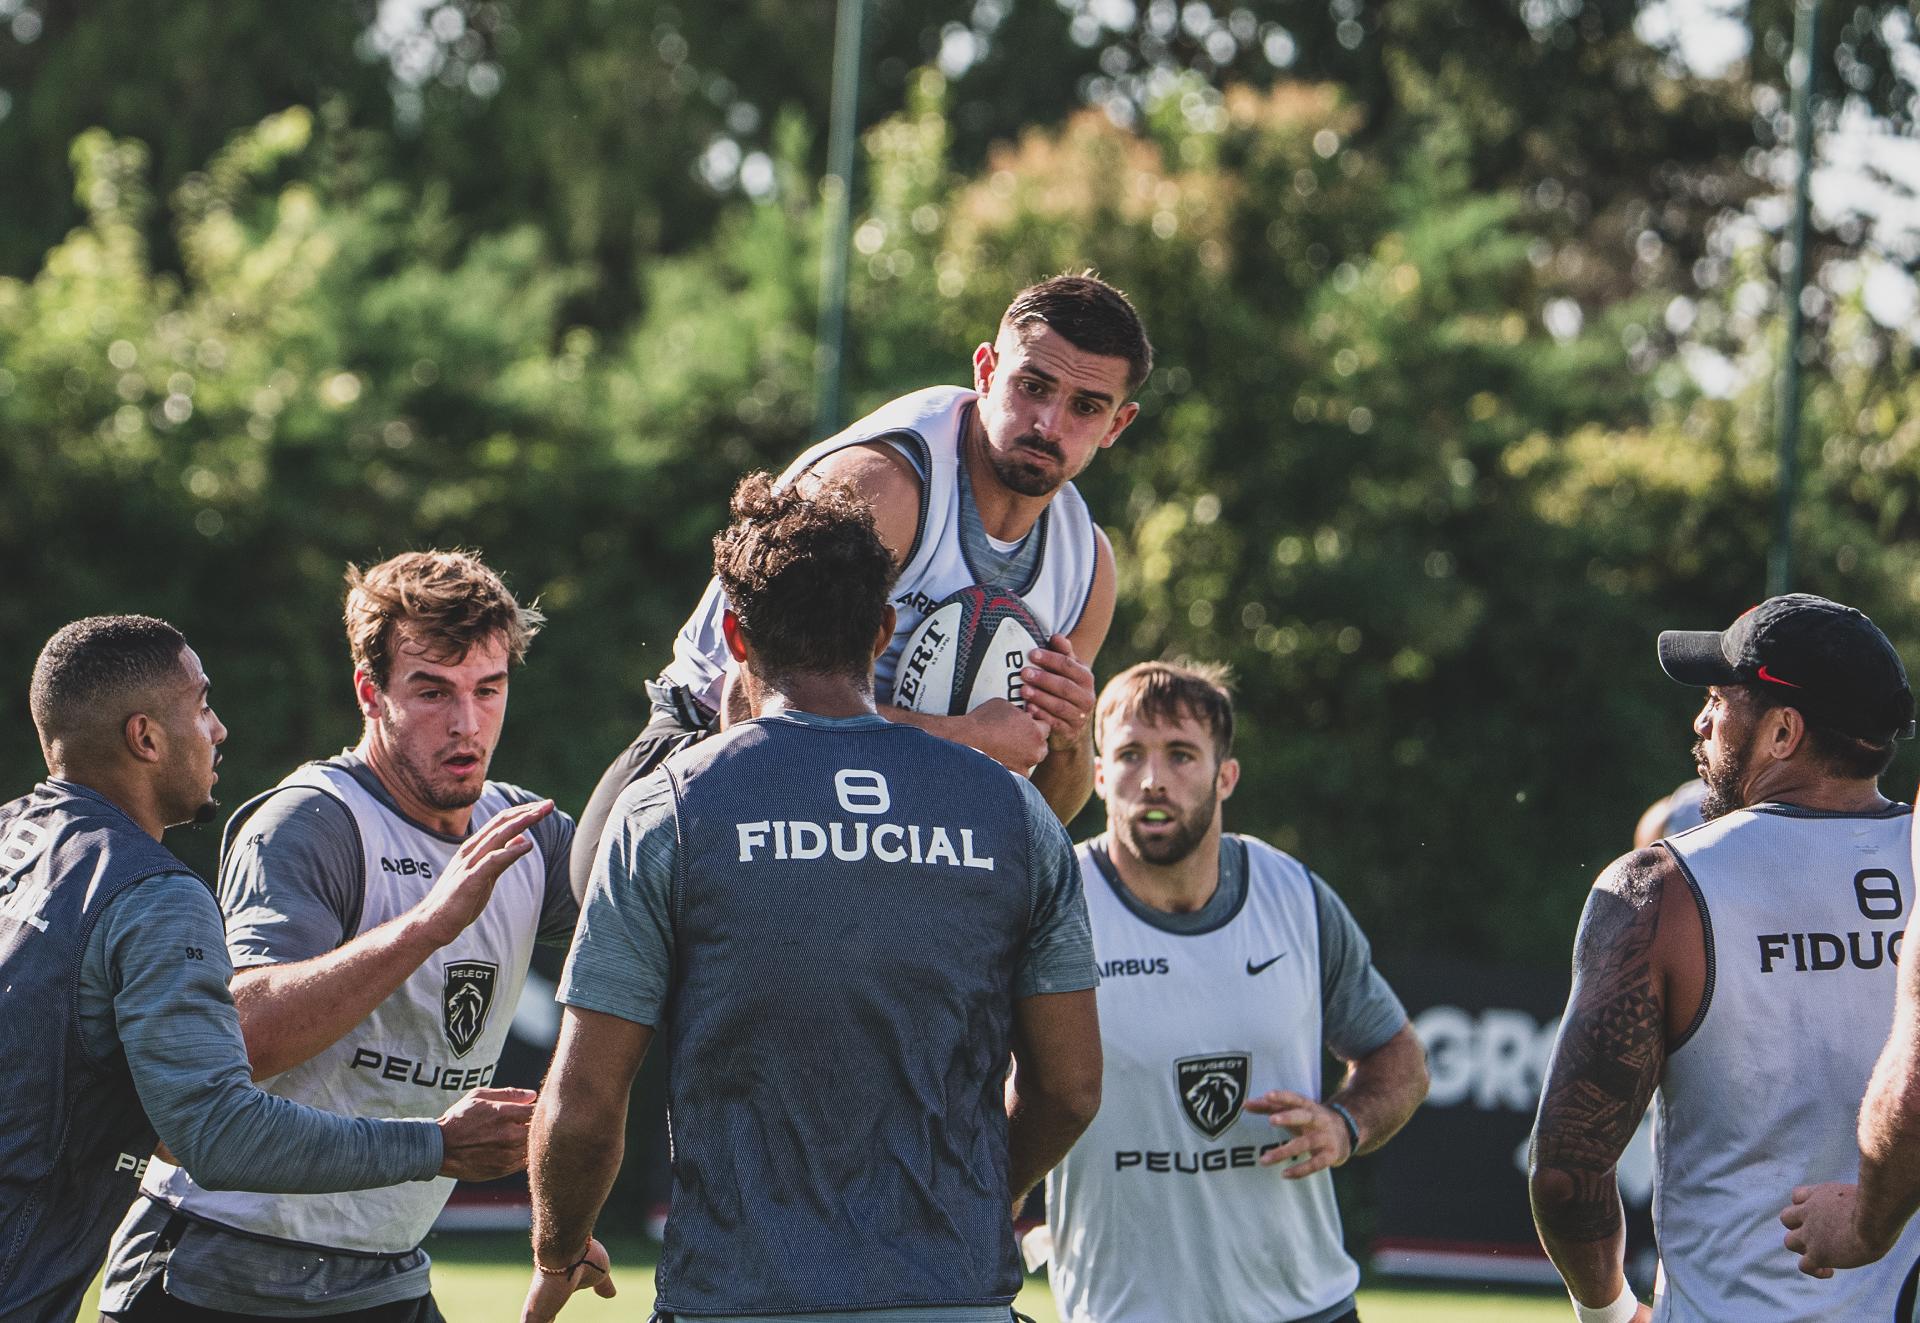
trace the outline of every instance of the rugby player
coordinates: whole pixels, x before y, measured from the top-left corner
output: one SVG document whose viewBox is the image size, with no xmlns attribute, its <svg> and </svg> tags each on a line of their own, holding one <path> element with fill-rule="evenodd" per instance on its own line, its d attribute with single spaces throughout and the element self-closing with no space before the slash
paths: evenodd
<svg viewBox="0 0 1920 1323">
<path fill-rule="evenodd" d="M 1920 1235 L 1903 1234 L 1900 1255 L 1828 1283 L 1801 1275 L 1781 1249 L 1775 1219 L 1782 1194 L 1800 1183 L 1849 1180 L 1859 1161 L 1850 1125 L 1893 1017 L 1898 946 L 1914 894 L 1909 855 L 1910 807 L 1882 796 L 1878 783 L 1915 711 L 1903 666 L 1888 639 L 1859 611 L 1811 594 L 1771 597 L 1722 631 L 1661 633 L 1658 660 L 1671 679 L 1707 690 L 1695 723 L 1695 759 L 1706 785 L 1702 825 L 1619 858 L 1594 883 L 1574 944 L 1574 983 L 1549 1068 L 1533 1137 L 1530 1180 L 1536 1225 L 1583 1322 L 1809 1323 L 1892 1318 L 1904 1271 L 1920 1252 Z M 1655 1223 L 1662 1267 L 1653 1308 L 1636 1301 L 1620 1270 L 1624 1234 L 1614 1166 L 1654 1092 L 1659 1094 Z"/>
<path fill-rule="evenodd" d="M 349 1120 L 255 1088 L 228 986 L 231 971 L 213 892 L 160 844 L 167 826 L 211 820 L 224 727 L 210 705 L 210 680 L 183 636 L 168 623 L 146 616 L 108 616 L 75 621 L 49 639 L 35 665 L 29 702 L 50 778 L 0 811 L 0 1057 L 9 1076 L 0 1092 L 0 1317 L 15 1323 L 66 1323 L 73 1318 L 159 1140 L 208 1189 L 299 1193 L 504 1175 L 523 1162 L 530 1093 L 474 1090 L 434 1121 Z"/>
<path fill-rule="evenodd" d="M 800 455 L 781 480 L 842 478 L 870 503 L 897 572 L 894 633 L 876 665 L 879 712 L 973 747 L 1033 779 L 1063 822 L 1079 811 L 1091 793 L 1092 746 L 1085 732 L 1095 696 L 1091 666 L 1112 621 L 1116 576 L 1112 548 L 1071 481 L 1137 417 L 1139 405 L 1129 399 L 1151 369 L 1152 349 L 1135 310 L 1120 292 L 1092 276 L 1059 276 L 1022 290 L 1006 309 L 993 342 L 979 344 L 973 355 L 973 390 L 938 385 L 899 398 Z M 1029 656 L 1023 679 L 1027 710 L 997 698 L 960 717 L 914 713 L 891 704 L 901 648 L 925 614 L 949 594 L 976 583 L 1001 585 L 1018 591 L 1052 638 Z M 722 625 L 727 600 L 716 579 L 674 641 L 674 658 L 649 690 L 653 711 L 645 729 L 605 772 L 580 819 L 573 855 L 574 887 L 583 893 L 605 822 L 618 795 L 670 754 L 713 731 L 730 662 Z"/>
<path fill-rule="evenodd" d="M 1382 1145 L 1407 1121 L 1428 1091 L 1425 1056 L 1401 1004 L 1371 963 L 1368 941 L 1333 890 L 1298 861 L 1258 840 L 1222 831 L 1222 807 L 1238 782 L 1232 701 L 1221 668 L 1150 661 L 1126 670 L 1106 684 L 1098 706 L 1096 789 L 1107 805 L 1108 831 L 1077 849 L 1102 981 L 1097 994 L 1105 1070 L 1102 1112 L 1048 1181 L 1053 1290 L 1062 1316 L 1080 1323 L 1158 1323 L 1181 1318 L 1223 1323 L 1335 1323 L 1354 1320 L 1359 1269 L 1345 1249 L 1329 1170 Z M 1343 1079 L 1323 1097 L 1322 1062 L 1327 1051 L 1347 1064 Z"/>
<path fill-rule="evenodd" d="M 512 1021 L 535 942 L 565 945 L 578 913 L 566 872 L 571 824 L 544 799 L 486 777 L 507 710 L 509 676 L 541 623 L 478 558 L 462 552 L 412 552 L 348 574 L 345 620 L 363 736 L 355 749 L 301 767 L 235 813 L 223 838 L 221 888 L 236 1001 L 255 1073 L 279 1096 L 395 1119 L 431 1114 L 449 1094 L 489 1082 Z M 267 1197 L 207 1188 L 190 1169 L 155 1163 L 114 1243 L 102 1311 L 127 1320 L 236 1315 L 429 1323 L 437 1318 L 423 1241 L 453 1188 L 450 1179 L 341 1196 Z"/>
<path fill-rule="evenodd" d="M 674 758 L 622 795 L 608 830 L 563 980 L 564 1026 L 533 1131 L 534 1273 L 523 1317 L 546 1321 L 583 1285 L 610 1294 L 606 1255 L 591 1233 L 617 1169 L 631 1079 L 658 1030 L 668 1051 L 673 1186 L 654 1309 L 676 1319 L 803 1319 L 818 1323 L 1006 1323 L 1021 1281 L 1010 1210 L 1072 1143 L 1099 1105 L 1100 1058 L 1093 966 L 1080 883 L 1065 831 L 1036 789 L 978 752 L 876 714 L 872 663 L 893 638 L 892 558 L 861 495 L 838 481 L 778 489 L 764 473 L 746 478 L 733 496 L 734 523 L 715 539 L 715 570 L 729 602 L 721 624 L 750 718 Z"/>
</svg>

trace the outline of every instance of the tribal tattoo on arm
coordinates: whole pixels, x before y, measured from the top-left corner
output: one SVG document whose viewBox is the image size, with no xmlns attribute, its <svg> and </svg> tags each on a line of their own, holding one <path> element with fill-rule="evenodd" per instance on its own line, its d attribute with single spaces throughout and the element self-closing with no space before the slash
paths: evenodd
<svg viewBox="0 0 1920 1323">
<path fill-rule="evenodd" d="M 1531 1145 L 1530 1184 L 1535 1221 L 1543 1243 L 1577 1296 L 1603 1292 L 1606 1279 L 1616 1283 L 1623 1224 L 1614 1171 L 1659 1081 L 1666 1055 L 1665 979 L 1656 955 L 1664 889 L 1674 882 L 1672 857 L 1657 847 L 1623 856 L 1595 881 L 1575 939 L 1573 984 L 1549 1068 Z"/>
</svg>

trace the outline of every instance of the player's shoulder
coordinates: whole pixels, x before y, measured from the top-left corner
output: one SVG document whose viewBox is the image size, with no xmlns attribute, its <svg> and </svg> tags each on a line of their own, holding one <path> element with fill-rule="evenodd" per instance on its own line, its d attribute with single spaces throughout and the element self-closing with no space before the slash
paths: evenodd
<svg viewBox="0 0 1920 1323">
<path fill-rule="evenodd" d="M 1592 889 L 1592 896 L 1623 902 L 1630 911 L 1639 912 L 1657 908 L 1671 889 L 1686 886 L 1686 874 L 1676 854 L 1661 841 L 1651 845 L 1633 849 L 1615 859 L 1596 877 Z"/>
<path fill-rule="evenodd" d="M 501 809 L 510 808 L 551 798 L 517 784 L 503 781 L 487 780 L 483 792 L 494 795 Z M 553 815 L 571 822 L 572 818 L 556 805 Z"/>
<path fill-rule="evenodd" d="M 302 765 L 282 781 L 242 803 L 229 818 L 223 833 L 222 855 L 243 832 L 250 838 L 273 844 L 285 839 L 341 834 L 358 839 L 351 808 L 342 797 L 340 784 L 331 782 L 322 770 L 332 764 L 317 762 Z"/>
<path fill-rule="evenodd" d="M 1292 854 L 1260 838 L 1241 833 L 1222 833 L 1222 851 L 1239 846 L 1246 856 L 1249 889 L 1289 889 L 1310 888 L 1319 882 L 1317 875 L 1304 863 Z"/>
</svg>

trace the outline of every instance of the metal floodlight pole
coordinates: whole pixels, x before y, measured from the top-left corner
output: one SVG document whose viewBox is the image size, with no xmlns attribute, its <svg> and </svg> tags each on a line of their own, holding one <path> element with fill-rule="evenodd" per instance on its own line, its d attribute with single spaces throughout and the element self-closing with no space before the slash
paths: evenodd
<svg viewBox="0 0 1920 1323">
<path fill-rule="evenodd" d="M 1782 293 L 1786 316 L 1777 400 L 1778 462 L 1776 526 L 1768 566 L 1768 593 L 1775 596 L 1788 591 L 1792 580 L 1792 521 L 1798 478 L 1800 439 L 1803 312 L 1801 303 L 1806 277 L 1812 159 L 1812 95 L 1818 0 L 1797 0 L 1794 51 L 1791 64 L 1796 176 L 1789 265 Z"/>
<path fill-rule="evenodd" d="M 820 301 L 816 354 L 817 370 L 816 435 L 827 436 L 842 427 L 842 391 L 853 175 L 865 0 L 839 0 L 836 23 L 830 117 L 828 170 L 821 186 L 827 212 L 822 242 Z"/>
</svg>

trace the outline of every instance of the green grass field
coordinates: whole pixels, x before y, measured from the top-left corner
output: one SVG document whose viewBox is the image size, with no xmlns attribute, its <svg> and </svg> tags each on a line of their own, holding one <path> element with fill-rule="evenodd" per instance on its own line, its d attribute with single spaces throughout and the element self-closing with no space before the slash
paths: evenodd
<svg viewBox="0 0 1920 1323">
<path fill-rule="evenodd" d="M 433 1271 L 435 1296 L 450 1323 L 512 1323 L 517 1320 L 529 1273 L 526 1240 L 515 1235 L 465 1235 L 435 1236 L 427 1245 L 436 1262 Z M 1565 1295 L 1540 1291 L 1463 1292 L 1376 1286 L 1361 1291 L 1359 1308 L 1364 1323 L 1560 1323 L 1570 1315 Z M 578 1323 L 643 1323 L 651 1304 L 654 1248 L 649 1242 L 616 1242 L 612 1247 L 619 1296 L 607 1301 L 588 1293 L 576 1296 L 561 1318 Z M 1018 1308 L 1041 1323 L 1059 1323 L 1044 1278 L 1030 1278 L 1018 1301 Z M 80 1316 L 84 1321 L 96 1317 L 95 1296 L 90 1295 Z"/>
</svg>

